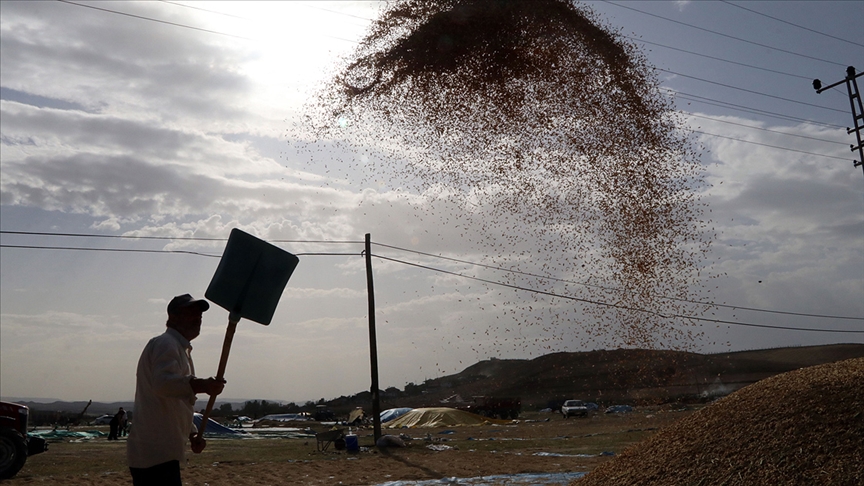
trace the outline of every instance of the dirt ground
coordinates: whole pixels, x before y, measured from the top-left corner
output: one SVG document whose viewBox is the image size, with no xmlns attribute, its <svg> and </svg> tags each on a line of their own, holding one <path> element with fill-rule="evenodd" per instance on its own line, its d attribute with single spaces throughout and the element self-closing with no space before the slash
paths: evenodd
<svg viewBox="0 0 864 486">
<path fill-rule="evenodd" d="M 204 453 L 197 455 L 189 454 L 188 464 L 183 471 L 184 485 L 208 486 L 325 485 L 375 485 L 391 481 L 473 477 L 504 474 L 533 473 L 586 472 L 633 444 L 690 414 L 690 410 L 666 410 L 646 408 L 627 414 L 598 414 L 592 417 L 563 419 L 559 414 L 527 413 L 515 424 L 423 429 L 383 430 L 383 434 L 406 434 L 413 438 L 407 447 L 382 449 L 373 447 L 372 429 L 359 431 L 361 451 L 353 454 L 329 448 L 326 452 L 319 452 L 315 438 L 211 439 Z M 32 484 L 47 485 L 124 485 L 132 484 L 125 463 L 125 441 L 88 440 L 51 443 L 48 452 L 30 458 L 16 478 L 3 483 L 12 486 Z M 431 450 L 430 445 L 444 450 Z"/>
</svg>

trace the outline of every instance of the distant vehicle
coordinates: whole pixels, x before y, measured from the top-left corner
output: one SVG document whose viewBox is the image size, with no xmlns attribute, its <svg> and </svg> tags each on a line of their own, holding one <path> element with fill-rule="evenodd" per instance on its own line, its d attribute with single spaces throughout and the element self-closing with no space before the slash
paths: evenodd
<svg viewBox="0 0 864 486">
<path fill-rule="evenodd" d="M 321 422 L 328 421 L 334 421 L 336 417 L 334 412 L 333 412 L 324 405 L 317 405 L 313 416 L 314 420 Z"/>
<path fill-rule="evenodd" d="M 90 422 L 90 425 L 110 425 L 110 423 L 114 415 L 108 414 L 104 415 L 102 415 Z"/>
<path fill-rule="evenodd" d="M 25 464 L 27 457 L 47 451 L 47 442 L 41 438 L 29 436 L 27 432 L 29 415 L 29 408 L 18 404 L 6 402 L 0 402 L 0 480 L 10 478 L 16 475 Z"/>
<path fill-rule="evenodd" d="M 581 416 L 586 416 L 588 413 L 588 408 L 584 401 L 578 400 L 568 400 L 564 402 L 561 408 L 561 413 L 565 419 L 570 417 Z"/>
<path fill-rule="evenodd" d="M 502 419 L 517 419 L 521 411 L 521 399 L 517 397 L 500 397 L 474 396 L 472 402 L 454 403 L 451 407 L 461 410 L 492 418 L 498 417 Z"/>
</svg>

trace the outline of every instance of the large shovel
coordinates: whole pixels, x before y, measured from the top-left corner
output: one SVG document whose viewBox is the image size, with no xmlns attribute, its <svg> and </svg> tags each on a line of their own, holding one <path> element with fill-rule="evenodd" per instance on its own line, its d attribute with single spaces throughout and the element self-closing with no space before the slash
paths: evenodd
<svg viewBox="0 0 864 486">
<path fill-rule="evenodd" d="M 227 361 L 237 324 L 242 317 L 264 325 L 269 325 L 283 291 L 299 260 L 296 256 L 240 230 L 235 228 L 231 232 L 220 262 L 205 294 L 206 298 L 229 311 L 229 320 L 217 373 L 217 379 L 223 380 Z M 216 399 L 215 395 L 211 394 L 197 436 L 202 438 Z"/>
</svg>

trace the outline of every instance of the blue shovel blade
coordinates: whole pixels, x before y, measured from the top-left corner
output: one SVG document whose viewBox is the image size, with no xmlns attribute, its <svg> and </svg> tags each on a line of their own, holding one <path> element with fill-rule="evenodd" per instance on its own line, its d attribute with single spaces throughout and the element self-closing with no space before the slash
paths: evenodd
<svg viewBox="0 0 864 486">
<path fill-rule="evenodd" d="M 264 325 L 270 323 L 282 293 L 299 260 L 296 256 L 234 227 L 231 232 L 220 262 L 205 294 L 207 299 L 229 311 L 235 317 L 245 318 Z"/>
</svg>

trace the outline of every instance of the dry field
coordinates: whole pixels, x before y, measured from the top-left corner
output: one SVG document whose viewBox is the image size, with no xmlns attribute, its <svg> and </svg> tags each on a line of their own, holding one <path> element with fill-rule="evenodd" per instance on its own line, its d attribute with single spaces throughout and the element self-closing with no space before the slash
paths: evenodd
<svg viewBox="0 0 864 486">
<path fill-rule="evenodd" d="M 458 477 L 464 478 L 500 474 L 559 472 L 586 472 L 612 457 L 599 455 L 604 452 L 621 453 L 625 448 L 650 436 L 657 431 L 691 414 L 692 410 L 675 411 L 657 408 L 641 408 L 630 414 L 599 414 L 589 418 L 572 418 L 565 420 L 558 414 L 525 413 L 522 420 L 512 425 L 422 429 L 384 430 L 384 434 L 402 432 L 415 438 L 409 447 L 381 450 L 372 447 L 371 430 L 362 430 L 360 436 L 361 453 L 353 454 L 331 449 L 324 453 L 318 452 L 315 438 L 211 439 L 203 454 L 189 456 L 189 463 L 183 472 L 184 484 L 200 486 L 331 485 L 372 485 L 399 480 L 419 480 Z M 51 443 L 48 452 L 30 458 L 24 468 L 8 485 L 126 485 L 131 483 L 125 463 L 125 441 L 109 442 L 104 438 Z M 427 448 L 426 433 L 432 438 L 431 444 L 449 446 L 447 450 L 435 451 Z"/>
</svg>

